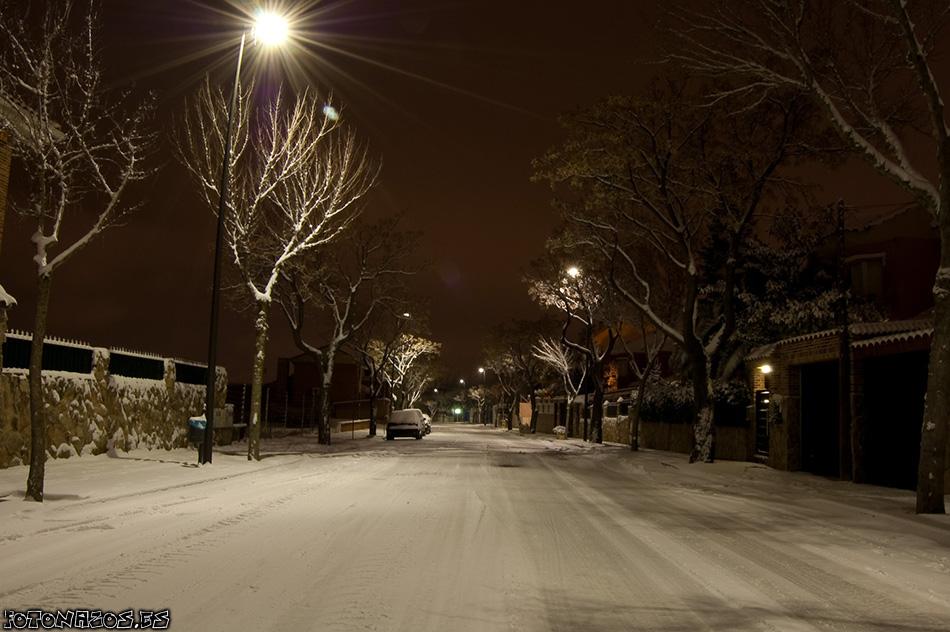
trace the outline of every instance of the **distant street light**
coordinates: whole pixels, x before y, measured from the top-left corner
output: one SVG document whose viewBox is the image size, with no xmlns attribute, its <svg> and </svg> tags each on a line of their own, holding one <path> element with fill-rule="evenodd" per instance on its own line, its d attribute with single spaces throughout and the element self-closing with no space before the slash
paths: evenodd
<svg viewBox="0 0 950 632">
<path fill-rule="evenodd" d="M 233 114 L 239 94 L 239 84 L 246 39 L 248 34 L 246 30 L 241 36 L 232 91 L 227 114 L 218 211 L 214 251 L 210 324 L 206 389 L 206 428 L 200 454 L 199 463 L 211 463 L 212 459 L 215 401 L 216 361 L 219 311 L 220 270 L 223 250 L 222 245 L 229 184 L 229 168 L 232 140 Z M 257 13 L 250 31 L 256 42 L 268 47 L 276 47 L 286 42 L 289 34 L 289 26 L 287 20 L 276 13 L 262 10 Z"/>
<path fill-rule="evenodd" d="M 573 278 L 577 278 L 580 274 L 580 269 L 576 266 L 571 266 L 566 271 L 569 276 Z"/>
<path fill-rule="evenodd" d="M 465 380 L 460 378 L 459 380 L 459 384 L 464 386 L 465 382 Z"/>
</svg>

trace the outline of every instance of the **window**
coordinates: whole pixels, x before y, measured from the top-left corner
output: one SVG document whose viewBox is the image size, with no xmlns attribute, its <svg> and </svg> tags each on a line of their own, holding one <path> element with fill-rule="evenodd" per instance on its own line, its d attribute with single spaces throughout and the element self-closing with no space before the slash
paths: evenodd
<svg viewBox="0 0 950 632">
<path fill-rule="evenodd" d="M 847 258 L 849 267 L 852 295 L 872 301 L 879 301 L 883 294 L 883 270 L 885 262 L 885 257 L 883 253 L 860 255 Z"/>
</svg>

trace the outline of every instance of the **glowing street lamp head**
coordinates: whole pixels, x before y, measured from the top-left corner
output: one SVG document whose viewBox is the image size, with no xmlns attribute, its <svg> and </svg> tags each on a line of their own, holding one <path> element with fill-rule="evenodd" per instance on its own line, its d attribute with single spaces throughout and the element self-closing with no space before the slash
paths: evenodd
<svg viewBox="0 0 950 632">
<path fill-rule="evenodd" d="M 575 278 L 577 278 L 580 274 L 580 269 L 576 266 L 572 266 L 567 269 L 567 273 L 570 277 Z"/>
<path fill-rule="evenodd" d="M 261 11 L 256 14 L 253 29 L 253 35 L 255 40 L 268 47 L 274 47 L 282 45 L 287 41 L 289 34 L 289 26 L 286 18 L 278 14 L 271 11 Z"/>
<path fill-rule="evenodd" d="M 478 373 L 483 374 L 485 373 L 485 369 L 483 367 L 479 367 L 478 369 Z"/>
</svg>

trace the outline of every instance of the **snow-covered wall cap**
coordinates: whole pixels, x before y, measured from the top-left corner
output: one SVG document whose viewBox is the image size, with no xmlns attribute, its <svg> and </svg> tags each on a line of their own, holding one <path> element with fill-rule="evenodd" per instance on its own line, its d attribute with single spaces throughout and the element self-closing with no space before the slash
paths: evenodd
<svg viewBox="0 0 950 632">
<path fill-rule="evenodd" d="M 928 319 L 913 319 L 911 320 L 881 321 L 864 323 L 857 323 L 850 325 L 849 330 L 852 336 L 862 338 L 904 332 L 924 331 L 933 327 L 933 321 Z M 746 356 L 745 361 L 762 359 L 772 354 L 776 347 L 822 338 L 836 336 L 840 333 L 840 329 L 836 328 L 804 334 L 777 341 L 777 342 L 755 348 Z"/>
<path fill-rule="evenodd" d="M 178 358 L 166 358 L 154 353 L 134 350 L 123 347 L 96 347 L 87 342 L 71 339 L 61 338 L 54 336 L 47 336 L 43 342 L 58 345 L 90 350 L 111 354 L 116 353 L 131 356 L 157 360 L 168 360 L 177 363 L 185 364 L 205 369 L 206 365 L 191 361 Z M 7 332 L 5 337 L 32 341 L 32 332 L 14 329 Z"/>
<path fill-rule="evenodd" d="M 856 349 L 869 348 L 890 343 L 911 341 L 911 340 L 931 337 L 934 331 L 933 327 L 911 331 L 906 331 L 889 335 L 862 340 L 852 343 L 852 348 Z"/>
<path fill-rule="evenodd" d="M 913 320 L 883 321 L 851 324 L 850 330 L 852 334 L 862 336 L 876 335 L 923 330 L 933 327 L 933 321 L 929 319 L 915 319 Z"/>
<path fill-rule="evenodd" d="M 124 355 L 144 358 L 161 360 L 163 358 L 157 354 L 130 349 L 122 347 L 113 347 L 109 350 L 114 353 L 119 353 Z"/>
<path fill-rule="evenodd" d="M 192 366 L 200 368 L 206 368 L 208 365 L 194 361 L 176 357 L 171 359 L 174 363 L 182 364 Z"/>
</svg>

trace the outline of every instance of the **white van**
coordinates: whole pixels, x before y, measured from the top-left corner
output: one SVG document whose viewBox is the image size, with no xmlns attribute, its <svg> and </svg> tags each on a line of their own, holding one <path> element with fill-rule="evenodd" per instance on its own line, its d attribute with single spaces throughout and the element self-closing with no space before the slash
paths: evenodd
<svg viewBox="0 0 950 632">
<path fill-rule="evenodd" d="M 422 438 L 425 434 L 424 421 L 424 415 L 420 409 L 405 409 L 393 411 L 387 424 L 386 431 L 386 440 L 392 440 L 397 436 L 411 436 L 418 440 Z"/>
</svg>

